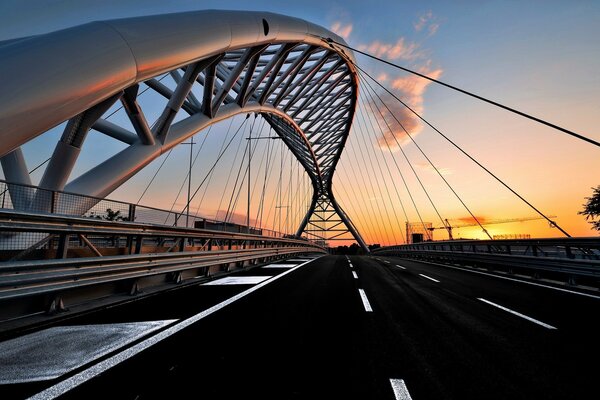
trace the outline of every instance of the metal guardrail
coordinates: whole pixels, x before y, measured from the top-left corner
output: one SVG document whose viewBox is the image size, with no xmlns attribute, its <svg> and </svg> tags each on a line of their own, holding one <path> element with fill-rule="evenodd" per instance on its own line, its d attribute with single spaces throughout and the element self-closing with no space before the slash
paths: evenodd
<svg viewBox="0 0 600 400">
<path fill-rule="evenodd" d="M 372 252 L 377 255 L 388 255 L 433 260 L 440 262 L 448 262 L 491 267 L 496 266 L 506 268 L 508 272 L 512 272 L 516 269 L 531 270 L 537 273 L 544 271 L 550 273 L 567 275 L 569 282 L 575 283 L 574 277 L 600 278 L 600 238 L 548 238 L 546 239 L 450 241 L 428 242 L 379 248 Z"/>
<path fill-rule="evenodd" d="M 101 219 L 0 209 L 0 321 L 7 320 L 84 303 L 91 304 L 100 299 L 105 303 L 118 295 L 136 294 L 143 288 L 155 290 L 167 289 L 185 281 L 192 282 L 233 272 L 256 264 L 307 253 L 326 253 L 326 249 L 318 244 L 302 239 L 266 236 L 253 234 L 123 221 L 110 221 Z"/>
<path fill-rule="evenodd" d="M 63 259 L 10 262 L 0 264 L 0 300 L 35 295 L 43 294 L 91 285 L 168 273 L 180 273 L 186 270 L 208 267 L 220 264 L 228 264 L 254 260 L 258 258 L 264 258 L 310 252 L 315 250 L 310 247 L 294 247 L 277 249 L 279 248 L 231 250 L 208 252 L 195 252 L 156 254 L 149 254 L 126 256 L 113 256 L 98 258 Z M 209 275 L 204 273 L 201 277 Z"/>
<path fill-rule="evenodd" d="M 183 212 L 162 209 L 119 201 L 60 191 L 49 190 L 30 185 L 11 183 L 0 179 L 0 209 L 17 211 L 25 213 L 52 214 L 56 215 L 84 217 L 120 222 L 134 222 L 170 226 L 185 226 L 187 215 Z M 231 230 L 233 224 L 242 232 L 246 227 L 212 219 L 191 215 L 189 218 L 190 228 L 197 224 L 210 226 L 214 230 Z M 251 227 L 249 232 L 263 236 L 276 237 L 287 237 L 282 233 L 264 228 L 255 228 Z"/>
</svg>

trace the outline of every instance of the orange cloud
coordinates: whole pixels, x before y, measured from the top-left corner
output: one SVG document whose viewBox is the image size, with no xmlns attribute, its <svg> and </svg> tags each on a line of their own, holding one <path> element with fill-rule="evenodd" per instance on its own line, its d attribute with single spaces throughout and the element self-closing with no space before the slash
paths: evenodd
<svg viewBox="0 0 600 400">
<path fill-rule="evenodd" d="M 419 16 L 418 20 L 413 25 L 416 31 L 419 32 L 426 28 L 427 32 L 428 32 L 428 36 L 432 36 L 436 34 L 440 26 L 436 19 L 433 15 L 431 11 L 428 12 Z"/>
<path fill-rule="evenodd" d="M 346 40 L 348 40 L 353 28 L 353 24 L 344 24 L 338 21 L 337 21 L 332 24 L 331 29 L 332 31 L 340 36 Z"/>
<path fill-rule="evenodd" d="M 422 52 L 419 51 L 419 44 L 412 42 L 407 43 L 403 37 L 401 37 L 394 43 L 386 43 L 376 40 L 368 44 L 359 44 L 358 49 L 374 55 L 379 58 L 383 57 L 392 60 L 400 59 L 413 61 L 423 57 Z"/>
<path fill-rule="evenodd" d="M 441 167 L 437 166 L 439 167 L 434 168 L 431 164 L 427 163 L 416 163 L 415 165 L 421 169 L 430 172 L 437 174 L 435 171 L 437 169 L 438 172 L 443 176 L 445 176 L 453 174 L 453 170 L 449 168 Z"/>
<path fill-rule="evenodd" d="M 439 24 L 437 23 L 432 23 L 428 28 L 429 36 L 432 36 L 436 34 L 439 28 Z"/>
<path fill-rule="evenodd" d="M 432 13 L 433 12 L 429 11 L 428 12 L 420 16 L 419 17 L 417 21 L 413 25 L 416 31 L 418 32 L 422 30 L 430 19 L 432 18 Z"/>
<path fill-rule="evenodd" d="M 419 118 L 390 95 L 386 94 L 381 96 L 383 100 L 390 110 L 378 103 L 377 106 L 382 112 L 376 115 L 384 129 L 383 135 L 377 140 L 380 147 L 385 148 L 389 145 L 392 150 L 411 141 L 406 134 L 406 130 L 413 137 L 422 131 L 423 126 Z M 414 75 L 408 75 L 392 80 L 391 86 L 398 93 L 398 97 L 411 107 L 417 114 L 423 114 L 423 96 L 427 87 L 432 82 Z M 430 69 L 430 61 L 416 71 L 435 79 L 440 77 L 443 71 L 441 68 L 435 69 Z"/>
<path fill-rule="evenodd" d="M 382 73 L 380 73 L 376 78 L 376 79 L 378 82 L 383 84 L 384 83 L 388 80 L 389 76 L 384 72 Z"/>
<path fill-rule="evenodd" d="M 454 224 L 457 225 L 471 225 L 469 224 L 477 225 L 477 221 L 471 216 L 465 216 L 452 221 L 460 221 L 460 224 Z M 490 219 L 484 216 L 478 216 L 476 215 L 477 220 L 482 224 L 486 224 Z M 451 223 L 451 226 L 455 225 Z"/>
</svg>

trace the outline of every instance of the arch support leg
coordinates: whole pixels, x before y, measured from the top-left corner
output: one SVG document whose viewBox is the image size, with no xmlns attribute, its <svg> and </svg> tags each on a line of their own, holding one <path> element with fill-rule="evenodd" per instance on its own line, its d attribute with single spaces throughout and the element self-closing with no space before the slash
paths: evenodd
<svg viewBox="0 0 600 400">
<path fill-rule="evenodd" d="M 323 241 L 324 244 L 329 241 L 340 240 L 355 240 L 366 253 L 371 252 L 360 234 L 348 216 L 334 198 L 332 191 L 327 189 L 321 189 L 315 188 L 313 198 L 309 209 L 297 231 L 297 236 L 304 234 L 311 240 Z"/>
</svg>

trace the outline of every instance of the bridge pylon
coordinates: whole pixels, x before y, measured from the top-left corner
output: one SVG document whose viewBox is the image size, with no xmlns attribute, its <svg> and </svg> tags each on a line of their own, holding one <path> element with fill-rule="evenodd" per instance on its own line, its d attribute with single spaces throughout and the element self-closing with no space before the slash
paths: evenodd
<svg viewBox="0 0 600 400">
<path fill-rule="evenodd" d="M 321 240 L 325 242 L 335 240 L 355 240 L 367 254 L 370 250 L 349 217 L 337 202 L 330 188 L 315 188 L 310 207 L 297 231 L 297 236 L 304 234 L 311 240 Z"/>
</svg>

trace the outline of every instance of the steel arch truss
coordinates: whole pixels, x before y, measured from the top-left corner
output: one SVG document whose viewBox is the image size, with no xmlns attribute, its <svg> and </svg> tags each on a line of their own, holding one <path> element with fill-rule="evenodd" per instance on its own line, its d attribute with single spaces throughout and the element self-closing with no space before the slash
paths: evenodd
<svg viewBox="0 0 600 400">
<path fill-rule="evenodd" d="M 357 76 L 351 56 L 333 47 L 326 40 L 305 36 L 299 40 L 283 40 L 276 38 L 269 40 L 244 40 L 241 44 L 207 54 L 196 54 L 191 63 L 177 60 L 143 76 L 135 46 L 130 44 L 137 67 L 137 78 L 70 117 L 41 180 L 39 186 L 50 190 L 62 190 L 98 197 L 105 197 L 163 153 L 212 124 L 242 113 L 260 113 L 279 135 L 310 176 L 314 192 L 312 205 L 298 231 L 323 240 L 346 238 L 349 232 L 365 250 L 366 245 L 348 217 L 334 199 L 331 188 L 333 174 L 350 130 L 357 98 Z M 125 149 L 73 180 L 68 180 L 90 129 L 127 144 Z M 18 142 L 1 149 L 3 170 L 7 179 L 20 183 L 31 183 Z M 141 90 L 152 90 L 167 102 L 159 116 L 151 125 L 138 99 Z M 117 101 L 121 103 L 133 129 L 117 125 L 104 117 Z M 111 25 L 116 31 L 130 33 L 145 18 L 136 18 L 128 25 L 125 20 Z M 274 15 L 270 14 L 257 27 L 267 37 L 269 28 L 267 20 L 273 20 Z M 278 16 L 276 20 L 280 31 L 285 31 L 286 17 Z M 257 19 L 257 13 L 236 13 L 240 18 Z M 32 194 L 29 204 L 44 204 L 43 200 Z M 24 143 L 42 132 L 33 131 L 20 142 Z M 170 86 L 161 81 L 167 73 L 172 81 Z"/>
</svg>

